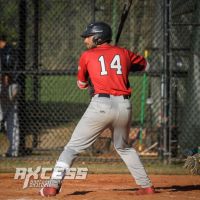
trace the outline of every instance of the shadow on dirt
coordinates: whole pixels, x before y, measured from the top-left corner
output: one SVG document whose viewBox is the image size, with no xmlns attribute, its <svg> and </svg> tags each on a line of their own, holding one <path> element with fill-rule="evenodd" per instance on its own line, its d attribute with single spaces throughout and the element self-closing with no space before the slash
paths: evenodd
<svg viewBox="0 0 200 200">
<path fill-rule="evenodd" d="M 184 185 L 186 186 L 172 185 L 174 186 L 162 187 L 155 187 L 156 193 L 160 193 L 160 190 L 166 190 L 172 192 L 188 191 L 190 191 L 199 190 L 200 192 L 200 185 Z M 134 189 L 112 189 L 115 191 L 135 191 L 139 189 L 136 188 L 132 188 Z"/>
</svg>

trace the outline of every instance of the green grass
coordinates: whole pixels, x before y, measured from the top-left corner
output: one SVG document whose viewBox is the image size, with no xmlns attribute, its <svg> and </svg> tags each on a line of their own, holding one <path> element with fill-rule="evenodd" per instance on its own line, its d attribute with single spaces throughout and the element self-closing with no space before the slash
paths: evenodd
<svg viewBox="0 0 200 200">
<path fill-rule="evenodd" d="M 100 173 L 107 174 L 118 174 L 129 173 L 128 169 L 122 161 L 120 162 L 94 162 L 78 161 L 74 163 L 73 167 L 86 167 L 89 169 L 89 173 L 97 173 L 102 174 Z M 24 161 L 18 160 L 1 160 L 0 165 L 0 173 L 6 173 L 4 172 L 10 173 L 8 172 L 14 173 L 16 169 L 16 167 L 32 167 L 34 170 L 37 166 L 48 167 L 53 167 L 57 158 L 53 159 L 55 160 L 44 161 L 38 160 L 22 160 Z M 163 163 L 156 161 L 153 163 L 152 161 L 147 163 L 145 162 L 144 161 L 144 165 L 148 173 L 148 174 L 177 175 L 184 175 L 189 174 L 188 170 L 184 169 L 183 167 L 183 163 L 174 164 L 168 165 L 164 165 Z"/>
<path fill-rule="evenodd" d="M 61 75 L 63 76 L 44 76 L 40 77 L 39 82 L 40 88 L 38 88 L 39 100 L 43 103 L 49 102 L 58 103 L 66 102 L 73 103 L 88 103 L 90 98 L 89 97 L 87 93 L 87 90 L 79 90 L 76 84 L 76 77 L 74 76 L 65 76 Z M 34 95 L 33 92 L 33 81 L 32 77 L 27 77 L 26 84 L 26 96 L 27 100 L 33 100 Z"/>
<path fill-rule="evenodd" d="M 40 101 L 61 102 L 65 101 L 68 102 L 83 103 L 87 103 L 89 99 L 88 93 L 87 90 L 82 90 L 78 89 L 76 82 L 76 76 L 67 76 L 61 75 L 63 76 L 44 76 L 40 77 L 39 82 L 40 88 L 38 88 L 39 93 Z M 133 92 L 132 99 L 138 100 L 136 102 L 141 100 L 142 83 L 143 77 L 141 76 L 130 76 L 129 81 L 130 79 L 130 84 L 133 89 Z M 33 80 L 31 77 L 27 77 L 26 82 L 26 93 L 28 98 L 33 98 Z M 147 88 L 146 91 L 147 93 Z"/>
</svg>

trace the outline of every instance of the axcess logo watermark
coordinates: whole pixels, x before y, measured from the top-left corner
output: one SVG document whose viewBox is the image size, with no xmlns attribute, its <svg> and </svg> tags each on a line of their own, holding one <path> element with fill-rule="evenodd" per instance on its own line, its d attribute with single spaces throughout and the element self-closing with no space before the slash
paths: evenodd
<svg viewBox="0 0 200 200">
<path fill-rule="evenodd" d="M 34 170 L 32 169 L 34 168 L 16 168 L 14 179 L 24 179 L 23 189 L 27 188 L 28 187 L 44 187 L 51 179 L 51 178 L 48 174 L 53 172 L 53 168 L 46 168 L 39 166 Z M 86 179 L 88 172 L 88 168 L 69 168 L 65 174 L 64 177 L 64 179 L 76 179 L 80 180 L 82 179 Z M 57 174 L 55 179 L 62 179 L 63 173 L 63 171 L 59 171 L 57 168 L 56 173 Z"/>
</svg>

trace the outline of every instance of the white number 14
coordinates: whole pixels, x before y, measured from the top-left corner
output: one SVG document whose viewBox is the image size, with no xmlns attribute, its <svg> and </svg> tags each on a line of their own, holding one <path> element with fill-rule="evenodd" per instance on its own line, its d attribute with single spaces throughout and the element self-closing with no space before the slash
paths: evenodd
<svg viewBox="0 0 200 200">
<path fill-rule="evenodd" d="M 116 69 L 116 73 L 118 74 L 122 74 L 122 72 L 121 67 L 122 69 L 120 62 L 120 57 L 119 55 L 115 55 L 113 59 L 112 60 L 111 65 L 110 63 L 110 68 L 115 69 Z M 107 75 L 108 73 L 106 69 L 105 63 L 104 56 L 100 56 L 99 59 L 101 66 L 101 75 Z"/>
</svg>

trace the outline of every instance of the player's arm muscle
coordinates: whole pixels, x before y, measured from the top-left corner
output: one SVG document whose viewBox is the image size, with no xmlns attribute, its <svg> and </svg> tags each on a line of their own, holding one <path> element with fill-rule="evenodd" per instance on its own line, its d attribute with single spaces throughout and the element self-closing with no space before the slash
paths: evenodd
<svg viewBox="0 0 200 200">
<path fill-rule="evenodd" d="M 88 75 L 87 68 L 85 63 L 85 59 L 84 56 L 81 56 L 80 60 L 79 61 L 78 71 L 77 82 L 77 86 L 81 89 L 87 89 L 88 87 Z"/>
</svg>

